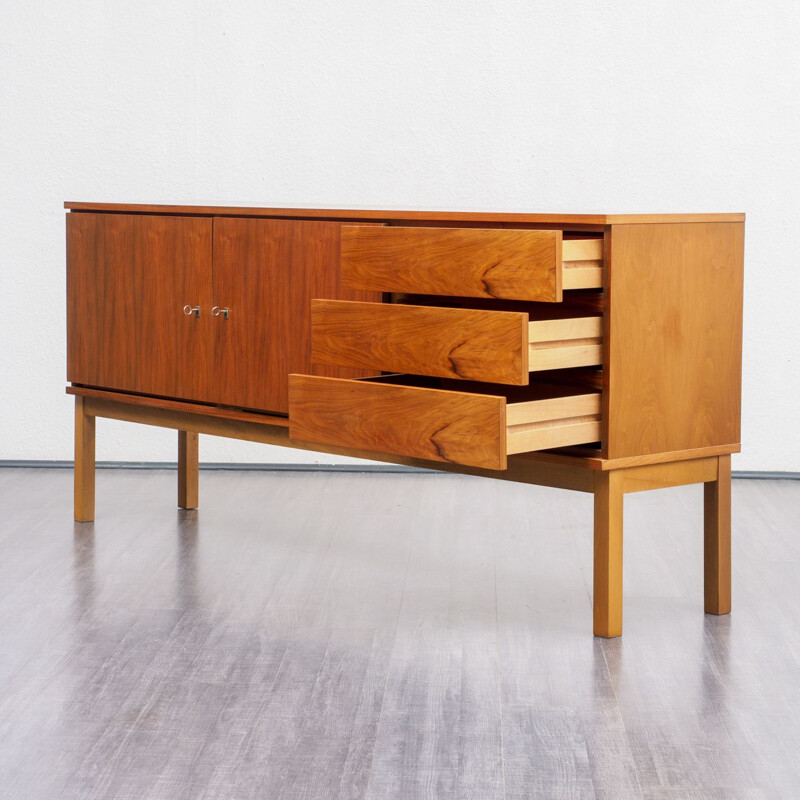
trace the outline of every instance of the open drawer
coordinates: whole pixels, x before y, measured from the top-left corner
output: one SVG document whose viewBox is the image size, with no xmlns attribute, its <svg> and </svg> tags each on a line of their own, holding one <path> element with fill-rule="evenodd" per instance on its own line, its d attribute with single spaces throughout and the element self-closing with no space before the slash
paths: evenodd
<svg viewBox="0 0 800 800">
<path fill-rule="evenodd" d="M 548 230 L 343 226 L 341 245 L 342 280 L 348 286 L 363 290 L 553 302 L 561 302 L 564 289 L 597 288 L 602 286 L 603 238 L 564 239 L 561 231 Z"/>
<path fill-rule="evenodd" d="M 599 315 L 530 321 L 527 313 L 519 312 L 329 300 L 312 300 L 312 361 L 318 364 L 517 385 L 529 384 L 529 371 L 597 365 L 602 363 L 602 320 Z"/>
<path fill-rule="evenodd" d="M 498 470 L 506 469 L 509 454 L 594 442 L 600 440 L 600 393 L 577 393 L 581 389 L 561 386 L 527 387 L 523 390 L 492 386 L 504 394 L 484 394 L 471 387 L 465 391 L 436 388 L 441 382 L 401 375 L 355 380 L 327 378 L 304 375 L 289 375 L 289 437 L 294 440 Z"/>
</svg>

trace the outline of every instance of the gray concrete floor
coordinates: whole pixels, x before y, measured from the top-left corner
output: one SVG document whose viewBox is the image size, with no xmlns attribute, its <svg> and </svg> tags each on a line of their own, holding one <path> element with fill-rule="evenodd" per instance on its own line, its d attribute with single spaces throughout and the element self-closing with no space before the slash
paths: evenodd
<svg viewBox="0 0 800 800">
<path fill-rule="evenodd" d="M 717 619 L 702 613 L 702 487 L 683 487 L 626 497 L 625 635 L 617 641 L 591 637 L 591 497 L 457 475 L 201 472 L 201 511 L 180 512 L 174 508 L 176 474 L 168 471 L 105 470 L 98 473 L 97 522 L 80 526 L 71 520 L 71 471 L 9 468 L 0 472 L 0 798 L 376 798 L 643 798 L 665 800 L 800 798 L 800 481 L 734 481 L 734 613 Z"/>
</svg>

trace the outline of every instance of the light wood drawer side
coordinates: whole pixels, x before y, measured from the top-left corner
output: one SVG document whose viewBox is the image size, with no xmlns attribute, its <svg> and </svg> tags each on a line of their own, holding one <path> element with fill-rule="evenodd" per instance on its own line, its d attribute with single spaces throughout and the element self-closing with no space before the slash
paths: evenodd
<svg viewBox="0 0 800 800">
<path fill-rule="evenodd" d="M 601 365 L 603 356 L 602 339 L 602 318 L 597 316 L 529 321 L 528 328 L 529 355 L 528 360 L 530 371 Z"/>
</svg>

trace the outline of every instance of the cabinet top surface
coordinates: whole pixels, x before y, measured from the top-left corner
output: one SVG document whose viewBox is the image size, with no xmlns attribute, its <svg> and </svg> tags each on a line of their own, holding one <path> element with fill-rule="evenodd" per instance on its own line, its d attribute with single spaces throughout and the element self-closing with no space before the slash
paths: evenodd
<svg viewBox="0 0 800 800">
<path fill-rule="evenodd" d="M 708 222 L 744 222 L 745 213 L 703 213 L 695 214 L 679 213 L 657 214 L 599 214 L 482 212 L 474 211 L 441 211 L 374 209 L 360 209 L 269 208 L 238 206 L 213 206 L 104 203 L 90 202 L 65 202 L 64 207 L 70 211 L 147 214 L 267 217 L 280 217 L 306 219 L 365 220 L 375 219 L 417 221 L 421 220 L 463 222 L 499 222 L 601 226 L 616 224 Z"/>
</svg>

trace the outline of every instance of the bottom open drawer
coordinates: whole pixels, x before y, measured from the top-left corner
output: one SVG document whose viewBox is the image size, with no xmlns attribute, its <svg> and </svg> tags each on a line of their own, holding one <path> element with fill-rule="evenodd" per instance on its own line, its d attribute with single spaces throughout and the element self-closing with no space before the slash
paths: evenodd
<svg viewBox="0 0 800 800">
<path fill-rule="evenodd" d="M 448 382 L 402 375 L 354 380 L 298 375 L 289 375 L 289 436 L 295 440 L 499 470 L 506 469 L 509 454 L 594 442 L 600 440 L 600 393 L 579 393 L 575 387 L 555 386 L 512 387 L 482 384 L 467 388 L 459 381 L 457 391 L 439 388 Z"/>
</svg>

